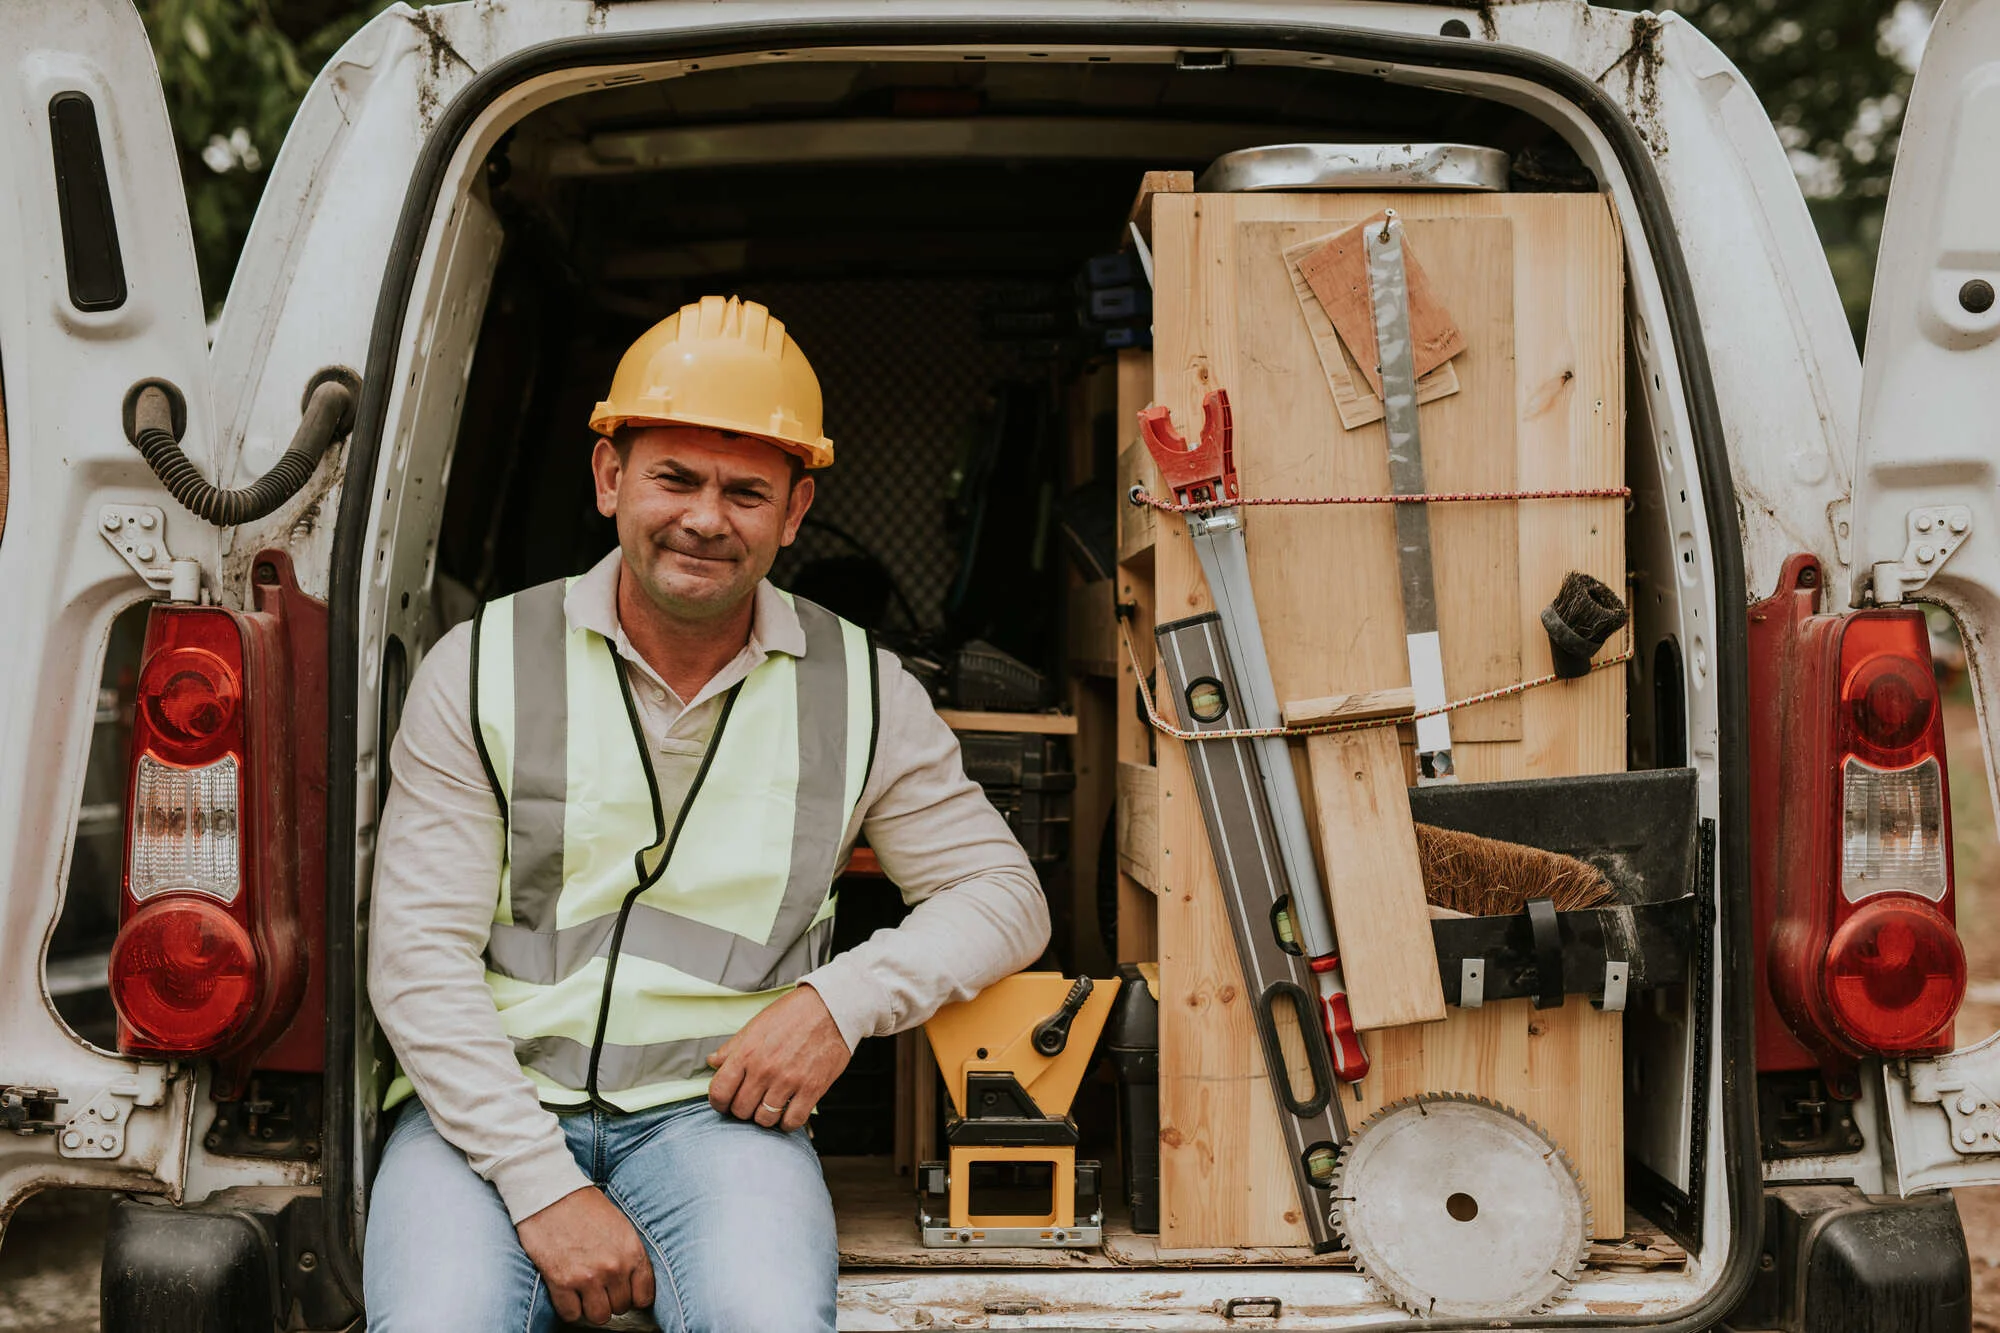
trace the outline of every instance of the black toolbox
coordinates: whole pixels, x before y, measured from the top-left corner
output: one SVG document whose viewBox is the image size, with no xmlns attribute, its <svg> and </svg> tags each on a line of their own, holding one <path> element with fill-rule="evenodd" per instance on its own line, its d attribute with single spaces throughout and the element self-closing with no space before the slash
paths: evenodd
<svg viewBox="0 0 2000 1333">
<path fill-rule="evenodd" d="M 1064 861 L 1069 852 L 1071 811 L 1075 780 L 1068 737 L 1036 733 L 997 731 L 967 731 L 958 733 L 965 773 L 979 784 L 1039 869 Z"/>
</svg>

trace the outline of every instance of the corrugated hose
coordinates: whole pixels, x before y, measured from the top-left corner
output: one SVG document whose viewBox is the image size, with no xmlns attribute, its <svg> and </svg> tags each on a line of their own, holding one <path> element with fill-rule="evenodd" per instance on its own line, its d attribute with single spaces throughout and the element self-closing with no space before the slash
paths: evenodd
<svg viewBox="0 0 2000 1333">
<path fill-rule="evenodd" d="M 355 386 L 342 374 L 320 377 L 309 391 L 299 426 L 285 454 L 261 477 L 244 488 L 223 489 L 208 481 L 183 451 L 173 431 L 175 407 L 166 390 L 155 382 L 139 389 L 133 413 L 133 441 L 152 471 L 176 500 L 193 514 L 218 526 L 232 526 L 268 516 L 302 489 L 333 442 L 351 430 L 356 404 Z"/>
</svg>

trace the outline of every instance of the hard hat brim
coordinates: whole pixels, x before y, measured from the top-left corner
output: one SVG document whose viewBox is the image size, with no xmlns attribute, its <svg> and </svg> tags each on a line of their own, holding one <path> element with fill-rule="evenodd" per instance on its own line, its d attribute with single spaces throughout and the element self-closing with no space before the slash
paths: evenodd
<svg viewBox="0 0 2000 1333">
<path fill-rule="evenodd" d="M 818 470 L 830 466 L 834 460 L 834 446 L 830 438 L 822 436 L 811 442 L 795 440 L 747 428 L 740 422 L 691 414 L 660 416 L 644 414 L 624 415 L 617 413 L 608 401 L 599 403 L 590 420 L 590 430 L 607 438 L 622 427 L 686 426 L 710 429 L 765 442 L 802 460 L 807 470 Z"/>
</svg>

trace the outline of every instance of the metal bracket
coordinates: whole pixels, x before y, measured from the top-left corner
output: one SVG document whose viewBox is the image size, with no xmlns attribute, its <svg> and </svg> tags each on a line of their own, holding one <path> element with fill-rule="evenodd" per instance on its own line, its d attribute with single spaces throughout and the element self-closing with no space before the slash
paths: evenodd
<svg viewBox="0 0 2000 1333">
<path fill-rule="evenodd" d="M 1938 1103 L 1949 1124 L 1951 1147 L 1962 1156 L 2000 1153 L 2000 1040 L 1991 1039 L 1974 1046 L 1929 1060 L 1911 1060 L 1908 1077 L 1912 1103 Z"/>
<path fill-rule="evenodd" d="M 1899 561 L 1876 563 L 1872 569 L 1872 582 L 1877 605 L 1895 605 L 1926 586 L 1970 533 L 1972 514 L 1969 505 L 1934 505 L 1911 508 L 1906 516 L 1907 536 L 1904 553 Z"/>
<path fill-rule="evenodd" d="M 132 1101 L 136 1096 L 136 1089 L 106 1087 L 93 1096 L 83 1108 L 69 1119 L 57 1136 L 57 1151 L 63 1157 L 81 1159 L 114 1159 L 123 1154 Z"/>
<path fill-rule="evenodd" d="M 99 506 L 98 533 L 153 590 L 166 593 L 171 601 L 188 602 L 198 601 L 200 590 L 200 566 L 196 560 L 173 557 L 165 538 L 165 515 L 158 506 L 114 503 Z"/>
<path fill-rule="evenodd" d="M 1626 1007 L 1630 965 L 1628 961 L 1606 959 L 1603 997 L 1596 1007 L 1605 1012 L 1622 1012 Z"/>
<path fill-rule="evenodd" d="M 57 1119 L 58 1108 L 66 1102 L 54 1088 L 17 1085 L 0 1085 L 0 1131 L 9 1131 L 22 1136 L 55 1132 L 62 1122 Z"/>
<path fill-rule="evenodd" d="M 1463 1008 L 1478 1008 L 1483 1006 L 1484 994 L 1485 959 L 1468 957 L 1461 960 L 1461 978 L 1459 1006 Z"/>
</svg>

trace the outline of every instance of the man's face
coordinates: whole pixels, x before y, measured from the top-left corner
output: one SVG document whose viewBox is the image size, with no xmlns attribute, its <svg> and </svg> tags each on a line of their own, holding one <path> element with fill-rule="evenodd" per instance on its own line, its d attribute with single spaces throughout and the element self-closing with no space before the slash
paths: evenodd
<svg viewBox="0 0 2000 1333">
<path fill-rule="evenodd" d="M 775 446 L 753 438 L 701 427 L 664 426 L 631 429 L 623 459 L 610 441 L 599 439 L 592 458 L 599 512 L 615 519 L 626 567 L 653 603 L 679 620 L 718 618 L 737 609 L 770 569 L 779 550 L 793 541 L 814 494 L 810 476 L 795 480 L 791 458 Z"/>
</svg>

